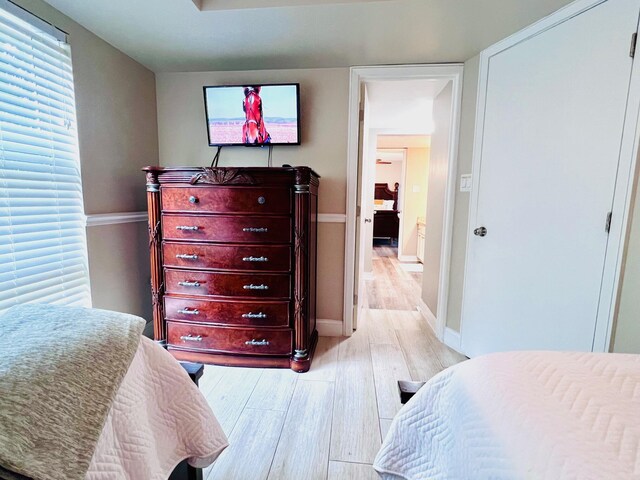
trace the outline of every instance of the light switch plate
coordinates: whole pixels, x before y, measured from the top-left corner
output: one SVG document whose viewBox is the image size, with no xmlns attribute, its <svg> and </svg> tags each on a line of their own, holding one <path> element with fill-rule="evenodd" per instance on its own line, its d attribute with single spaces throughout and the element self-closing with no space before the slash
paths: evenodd
<svg viewBox="0 0 640 480">
<path fill-rule="evenodd" d="M 472 175 L 470 174 L 465 174 L 460 176 L 460 192 L 471 192 L 472 188 Z"/>
</svg>

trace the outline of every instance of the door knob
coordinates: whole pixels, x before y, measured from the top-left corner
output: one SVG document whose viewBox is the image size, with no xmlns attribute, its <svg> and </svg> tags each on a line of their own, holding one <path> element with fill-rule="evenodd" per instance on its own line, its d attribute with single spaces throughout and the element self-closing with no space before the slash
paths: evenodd
<svg viewBox="0 0 640 480">
<path fill-rule="evenodd" d="M 372 221 L 373 220 L 369 218 L 365 218 L 364 221 L 366 223 L 371 223 Z"/>
<path fill-rule="evenodd" d="M 487 230 L 484 226 L 476 228 L 473 232 L 475 236 L 483 237 L 486 236 L 487 232 Z"/>
</svg>

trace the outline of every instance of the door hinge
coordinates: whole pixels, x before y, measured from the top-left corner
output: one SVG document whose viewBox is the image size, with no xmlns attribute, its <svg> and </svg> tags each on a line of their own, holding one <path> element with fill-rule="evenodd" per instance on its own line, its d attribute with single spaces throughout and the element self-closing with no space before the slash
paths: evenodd
<svg viewBox="0 0 640 480">
<path fill-rule="evenodd" d="M 605 226 L 605 231 L 608 235 L 610 233 L 612 217 L 612 212 L 608 212 L 606 219 Z"/>
<path fill-rule="evenodd" d="M 360 102 L 359 107 L 359 121 L 362 122 L 364 121 L 365 114 L 363 105 Z"/>
<path fill-rule="evenodd" d="M 361 215 L 361 206 L 359 205 L 357 206 L 356 207 L 356 217 L 360 217 Z"/>
<path fill-rule="evenodd" d="M 353 299 L 353 303 L 354 305 L 358 305 L 358 295 L 356 294 L 354 294 Z"/>
<path fill-rule="evenodd" d="M 630 51 L 629 54 L 631 58 L 634 58 L 635 56 L 637 41 L 638 34 L 637 32 L 632 34 L 631 39 Z"/>
</svg>

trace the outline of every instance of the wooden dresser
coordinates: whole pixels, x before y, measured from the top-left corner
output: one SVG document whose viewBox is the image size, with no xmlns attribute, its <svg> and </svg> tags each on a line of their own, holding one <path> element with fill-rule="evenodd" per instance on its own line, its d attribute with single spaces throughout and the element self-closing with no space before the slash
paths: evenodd
<svg viewBox="0 0 640 480">
<path fill-rule="evenodd" d="M 155 340 L 164 344 L 175 357 L 181 360 L 226 365 L 291 368 L 300 373 L 308 370 L 317 339 L 316 320 L 317 213 L 319 176 L 308 167 L 276 168 L 252 168 L 146 167 L 149 231 L 154 332 Z"/>
</svg>

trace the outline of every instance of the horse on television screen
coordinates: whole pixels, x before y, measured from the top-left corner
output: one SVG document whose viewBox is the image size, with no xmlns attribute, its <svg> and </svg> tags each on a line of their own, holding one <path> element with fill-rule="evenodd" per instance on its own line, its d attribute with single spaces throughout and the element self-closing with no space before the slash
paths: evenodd
<svg viewBox="0 0 640 480">
<path fill-rule="evenodd" d="M 244 88 L 245 98 L 243 102 L 243 110 L 245 113 L 245 122 L 243 126 L 243 142 L 246 144 L 266 144 L 271 142 L 271 138 L 264 124 L 263 116 L 262 101 L 260 95 L 261 86 L 248 86 Z"/>
</svg>

